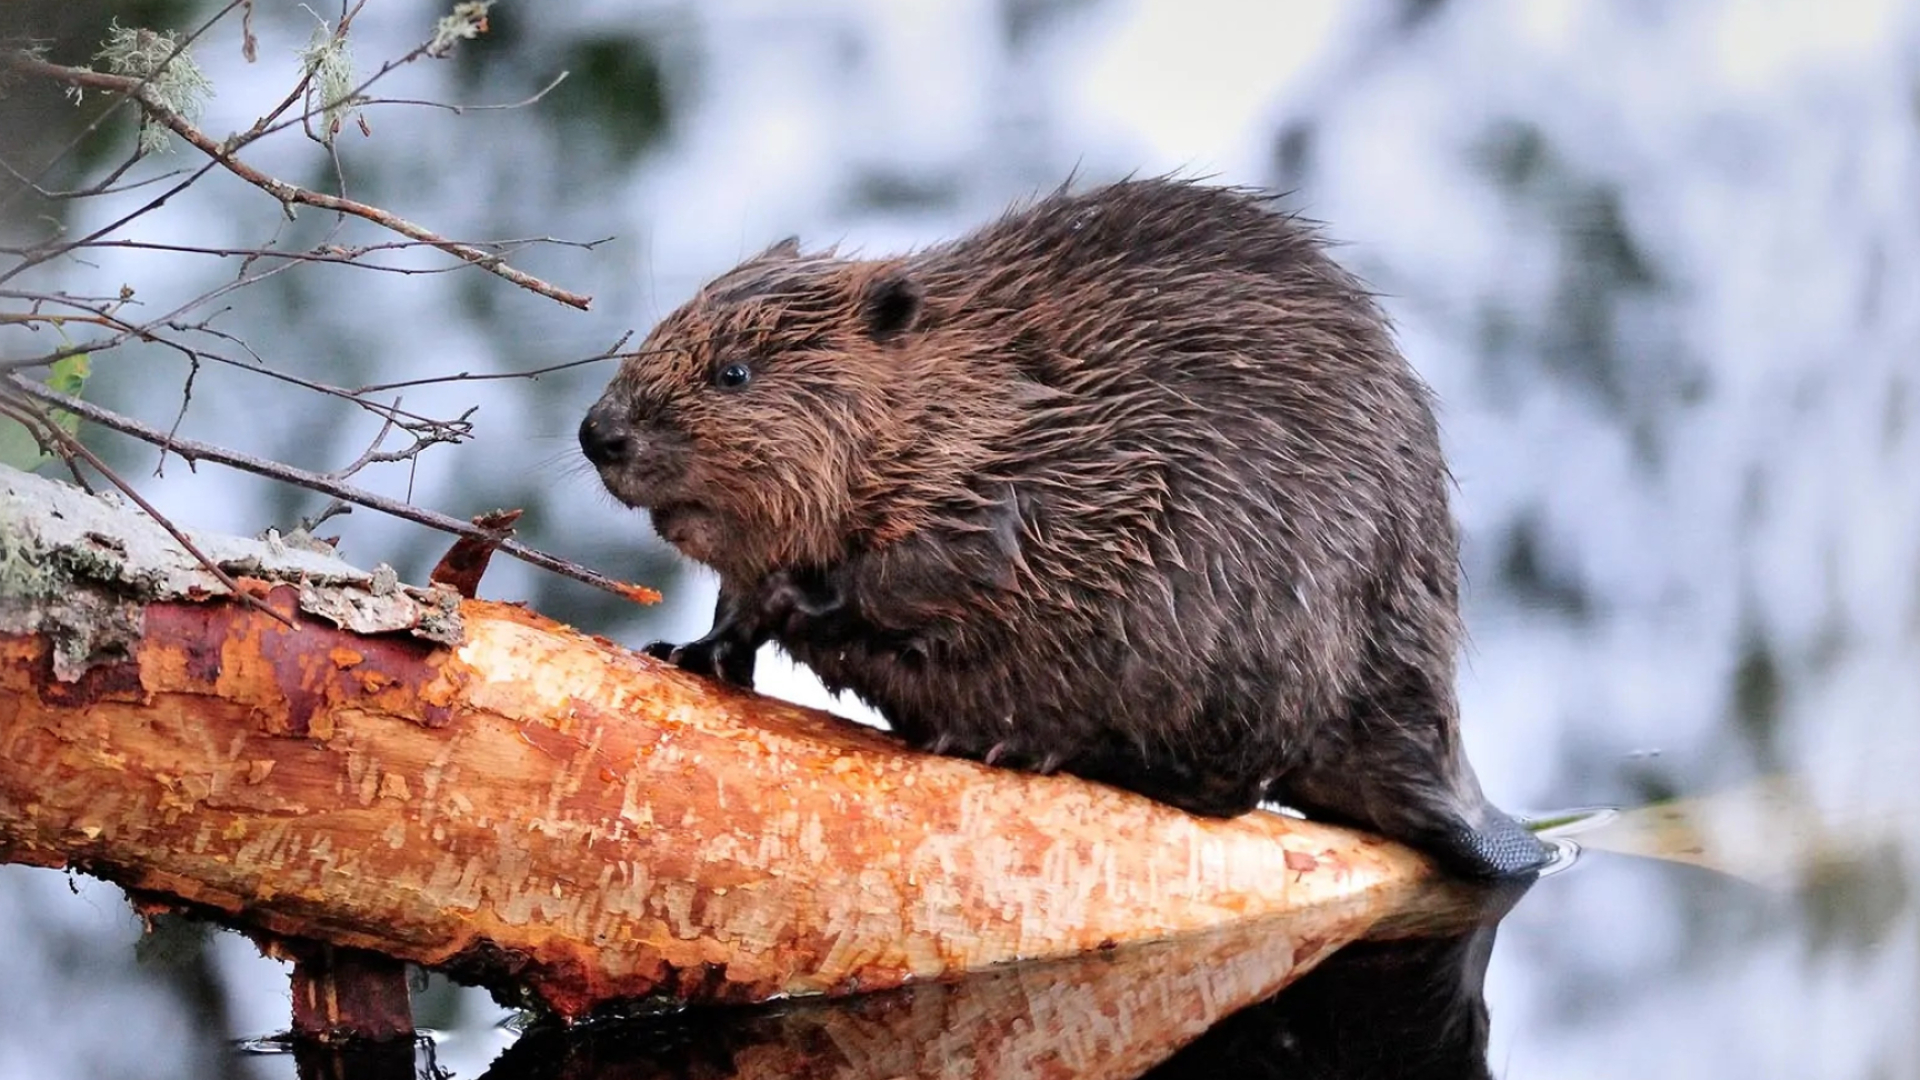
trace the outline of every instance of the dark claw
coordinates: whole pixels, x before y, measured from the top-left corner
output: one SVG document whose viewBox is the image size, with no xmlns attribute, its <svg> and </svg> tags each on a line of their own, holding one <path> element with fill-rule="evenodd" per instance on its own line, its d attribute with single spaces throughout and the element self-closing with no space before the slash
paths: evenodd
<svg viewBox="0 0 1920 1080">
<path fill-rule="evenodd" d="M 945 755 L 950 752 L 953 742 L 952 735 L 947 732 L 941 732 L 932 739 L 925 747 L 928 752 L 937 755 Z"/>
<path fill-rule="evenodd" d="M 729 643 L 723 639 L 701 639 L 683 645 L 673 651 L 669 659 L 684 670 L 707 677 L 718 677 L 722 663 L 729 649 Z"/>
<path fill-rule="evenodd" d="M 688 672 L 746 688 L 752 689 L 756 650 L 728 637 L 706 637 L 680 646 L 658 641 L 647 644 L 642 651 L 653 658 L 665 660 Z"/>
<path fill-rule="evenodd" d="M 1059 770 L 1064 761 L 1061 754 L 1050 752 L 1044 756 L 1036 771 L 1043 775 L 1051 775 Z"/>
<path fill-rule="evenodd" d="M 986 753 L 982 759 L 984 763 L 990 766 L 995 765 L 998 761 L 1009 749 L 1009 744 L 1002 742 L 997 742 Z"/>
</svg>

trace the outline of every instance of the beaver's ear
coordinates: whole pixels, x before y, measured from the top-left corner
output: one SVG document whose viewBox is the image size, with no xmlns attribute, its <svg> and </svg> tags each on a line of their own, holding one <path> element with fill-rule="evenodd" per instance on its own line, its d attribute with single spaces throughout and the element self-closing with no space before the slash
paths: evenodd
<svg viewBox="0 0 1920 1080">
<path fill-rule="evenodd" d="M 876 342 L 883 342 L 915 328 L 923 312 L 924 293 L 920 284 L 904 269 L 892 269 L 877 275 L 866 284 L 861 300 L 861 314 L 868 335 Z"/>
</svg>

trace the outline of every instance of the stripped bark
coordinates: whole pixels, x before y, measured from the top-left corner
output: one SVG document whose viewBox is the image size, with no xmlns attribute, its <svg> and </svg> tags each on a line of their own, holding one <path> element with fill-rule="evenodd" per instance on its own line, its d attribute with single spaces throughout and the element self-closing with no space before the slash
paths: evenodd
<svg viewBox="0 0 1920 1080">
<path fill-rule="evenodd" d="M 1312 956 L 1355 935 L 1414 891 L 1429 872 L 1418 855 L 1376 838 L 1261 812 L 1230 821 L 1198 819 L 1133 795 L 1068 777 L 1037 777 L 909 751 L 881 732 L 706 682 L 516 607 L 396 587 L 324 553 L 198 537 L 211 556 L 295 626 L 229 600 L 151 523 L 49 482 L 0 470 L 0 860 L 80 869 L 248 930 L 382 953 L 505 990 L 521 990 L 566 1017 L 613 1000 L 653 995 L 730 1002 L 879 989 L 1025 959 L 1064 957 L 1290 913 L 1315 912 Z"/>
</svg>

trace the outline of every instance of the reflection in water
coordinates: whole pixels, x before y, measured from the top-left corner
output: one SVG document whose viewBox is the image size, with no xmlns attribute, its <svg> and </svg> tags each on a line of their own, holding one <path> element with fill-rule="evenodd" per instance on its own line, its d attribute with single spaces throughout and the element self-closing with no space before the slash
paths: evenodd
<svg viewBox="0 0 1920 1080">
<path fill-rule="evenodd" d="M 293 1046 L 291 1050 L 298 1080 L 413 1080 L 417 1077 L 433 1080 L 446 1076 L 435 1065 L 431 1040 L 422 1039 L 418 1043 L 406 1041 L 361 1046 L 331 1047 L 315 1045 Z"/>
<path fill-rule="evenodd" d="M 496 1062 L 486 1080 L 605 1080 L 612 1077 L 830 1077 L 859 1080 L 905 1077 L 1030 1077 L 1125 1080 L 1135 1077 L 1485 1077 L 1488 1016 L 1481 990 L 1497 921 L 1526 890 L 1525 884 L 1470 894 L 1451 887 L 1432 889 L 1371 939 L 1341 949 L 1324 934 L 1341 916 L 1286 921 L 1061 963 L 1017 968 L 953 984 L 933 984 L 838 1002 L 805 1002 L 765 1010 L 696 1010 L 670 1017 L 531 1031 Z"/>
<path fill-rule="evenodd" d="M 1147 1075 L 1155 1080 L 1218 1080 L 1222 1077 L 1272 1078 L 1276 1080 L 1486 1077 L 1489 1018 L 1483 994 L 1485 975 L 1495 936 L 1495 924 L 1490 922 L 1451 936 L 1357 943 L 1348 947 L 1282 993 L 1233 1015 Z"/>
</svg>

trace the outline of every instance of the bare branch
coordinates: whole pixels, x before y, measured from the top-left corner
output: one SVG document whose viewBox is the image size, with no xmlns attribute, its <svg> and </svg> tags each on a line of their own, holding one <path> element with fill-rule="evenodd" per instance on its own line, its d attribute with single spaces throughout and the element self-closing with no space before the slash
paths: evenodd
<svg viewBox="0 0 1920 1080">
<path fill-rule="evenodd" d="M 368 446 L 356 460 L 343 468 L 333 471 L 330 475 L 343 480 L 354 475 L 370 464 L 377 462 L 389 463 L 414 456 L 425 446 L 418 442 L 412 450 L 395 453 L 379 451 L 382 445 L 395 426 L 394 416 L 390 413 Z M 397 396 L 392 407 L 397 410 L 401 401 Z"/>
<path fill-rule="evenodd" d="M 75 250 L 101 238 L 162 206 L 174 196 L 184 191 L 213 169 L 216 162 L 211 160 L 194 171 L 186 178 L 137 209 L 96 230 L 80 241 L 47 245 L 41 250 L 24 258 L 22 262 L 0 276 L 0 284 L 11 280 L 33 267 Z M 118 76 L 100 76 L 104 78 L 123 79 Z"/>
<path fill-rule="evenodd" d="M 37 325 L 41 324 L 56 326 L 71 322 L 99 325 L 111 328 L 118 325 L 116 321 L 104 316 L 85 314 L 58 315 L 37 313 L 0 313 L 0 325 Z"/>
<path fill-rule="evenodd" d="M 550 93 L 570 76 L 570 71 L 562 71 L 546 85 L 534 94 L 517 102 L 475 105 L 465 105 L 419 99 L 368 98 L 355 101 L 356 107 L 364 108 L 379 105 L 405 105 L 439 109 L 462 115 L 468 112 L 514 110 L 528 107 L 537 103 Z"/>
<path fill-rule="evenodd" d="M 459 382 L 522 379 L 536 380 L 544 375 L 617 358 L 626 342 L 632 336 L 630 331 L 603 353 L 593 356 L 520 371 L 495 373 L 479 373 L 461 372 L 453 375 L 428 377 L 358 387 L 349 392 L 352 396 L 420 386 Z"/>
<path fill-rule="evenodd" d="M 585 311 L 592 298 L 557 287 L 506 264 L 500 255 L 444 238 L 419 225 L 368 204 L 307 189 L 268 175 L 239 160 L 231 146 L 222 144 L 155 99 L 143 80 L 55 64 L 15 51 L 0 57 L 7 65 L 23 73 L 135 98 L 153 119 L 160 122 L 230 172 L 289 206 L 301 204 L 362 218 L 459 258 L 531 291 Z M 148 207 L 156 206 L 201 175 L 196 174 Z M 35 262 L 31 260 L 0 277 L 3 282 Z M 92 240 L 131 219 L 143 210 L 88 238 Z"/>
<path fill-rule="evenodd" d="M 46 356 L 20 361 L 0 362 L 0 372 L 51 364 L 67 355 L 105 352 L 133 336 L 176 352 L 186 359 L 195 373 L 202 362 L 219 364 L 352 403 L 389 424 L 396 424 L 416 439 L 411 452 L 416 454 L 432 445 L 462 443 L 472 436 L 471 409 L 453 420 L 431 417 L 365 398 L 366 391 L 349 390 L 269 367 L 242 339 L 206 324 L 158 323 L 135 327 L 108 313 L 77 316 L 0 316 L 0 326 L 10 321 L 40 318 L 50 322 L 60 321 L 94 323 L 123 331 L 114 338 L 71 345 Z M 179 332 L 205 334 L 230 343 L 247 352 L 254 362 L 248 363 L 212 351 L 197 349 L 159 333 L 162 327 Z M 89 309 L 69 298 L 49 297 L 34 299 L 56 301 L 92 312 L 106 309 Z M 191 391 L 191 373 L 186 393 Z"/>
<path fill-rule="evenodd" d="M 250 2 L 250 0 L 231 0 L 181 39 L 169 55 L 158 64 L 150 74 L 137 80 L 139 92 L 143 94 L 147 85 L 154 76 L 166 70 L 169 65 L 237 7 Z M 85 143 L 132 95 L 123 95 L 121 101 L 104 110 L 71 139 L 66 145 L 43 165 L 38 177 L 28 186 L 35 188 L 59 163 Z M 8 209 L 24 188 L 0 197 L 0 216 Z"/>
<path fill-rule="evenodd" d="M 41 293 L 18 290 L 0 289 L 0 298 L 27 301 L 35 304 L 46 303 L 58 303 L 88 311 L 97 310 L 85 305 L 116 305 L 134 302 L 129 291 L 116 296 L 91 296 L 66 293 Z"/>
<path fill-rule="evenodd" d="M 369 254 L 438 246 L 425 242 L 412 240 L 353 245 L 323 244 L 307 250 L 286 250 L 262 247 L 246 248 L 198 246 L 122 239 L 108 240 L 79 241 L 69 247 L 90 249 L 111 248 L 202 255 L 224 258 L 272 259 L 355 265 L 366 269 L 412 275 L 442 273 L 459 267 L 425 268 L 392 266 L 358 261 Z M 592 251 L 614 239 L 610 236 L 588 241 L 579 241 L 553 237 L 529 237 L 465 242 L 477 248 L 489 249 L 502 256 L 536 245 L 548 245 Z M 27 256 L 40 249 L 34 248 L 0 247 L 0 254 Z M 19 294 L 18 298 L 30 298 L 30 294 Z"/>
<path fill-rule="evenodd" d="M 0 298 L 28 299 L 36 303 L 58 303 L 87 313 L 67 316 L 0 314 L 0 325 L 37 319 L 49 322 L 80 322 L 100 325 L 120 331 L 112 338 L 71 345 L 44 356 L 14 361 L 0 361 L 0 372 L 50 365 L 73 354 L 106 352 L 133 337 L 177 351 L 191 363 L 203 361 L 218 363 L 351 402 L 384 419 L 397 417 L 411 430 L 416 426 L 457 429 L 463 438 L 471 429 L 462 420 L 447 421 L 394 409 L 362 398 L 362 391 L 351 391 L 270 368 L 243 340 L 205 323 L 183 324 L 170 318 L 177 311 L 142 325 L 134 325 L 113 315 L 109 309 L 127 301 L 31 294 L 0 290 Z M 163 328 L 185 333 L 202 333 L 226 341 L 246 350 L 255 362 L 247 363 L 169 339 L 158 332 Z M 195 305 L 211 299 L 212 295 L 196 299 Z M 456 441 L 460 439 L 440 439 L 435 441 Z"/>
<path fill-rule="evenodd" d="M 171 170 L 157 175 L 115 187 L 115 182 L 146 155 L 137 150 L 100 180 L 85 188 L 61 191 L 44 188 L 8 163 L 0 159 L 0 168 L 21 184 L 47 200 L 75 200 L 102 195 L 122 193 L 165 180 L 185 172 L 185 168 Z"/>
<path fill-rule="evenodd" d="M 241 258 L 235 278 L 152 319 L 132 320 L 121 314 L 134 295 L 91 297 L 0 288 L 0 297 L 23 302 L 20 310 L 0 313 L 0 327 L 56 327 L 69 323 L 101 328 L 97 340 L 70 343 L 39 357 L 0 360 L 0 414 L 18 417 L 81 478 L 74 462 L 84 460 L 172 531 L 172 527 L 67 431 L 48 427 L 49 410 L 57 408 L 137 438 L 193 464 L 204 459 L 285 482 L 455 535 L 486 542 L 528 563 L 630 599 L 651 601 L 650 590 L 620 583 L 467 522 L 352 487 L 345 481 L 373 463 L 416 462 L 431 445 L 463 442 L 472 435 L 472 408 L 451 421 L 424 416 L 372 397 L 380 389 L 348 390 L 272 369 L 244 340 L 208 325 L 223 313 L 222 296 L 305 262 L 333 262 L 404 274 L 448 272 L 459 265 L 417 268 L 364 261 L 375 253 L 428 246 L 569 306 L 585 309 L 592 298 L 560 288 L 508 265 L 511 253 L 541 242 L 593 250 L 606 239 L 577 242 L 540 237 L 472 243 L 453 240 L 375 206 L 349 198 L 338 155 L 333 153 L 333 180 L 320 191 L 288 183 L 241 160 L 239 150 L 267 135 L 371 102 L 365 90 L 389 73 L 424 56 L 442 55 L 455 39 L 484 31 L 484 3 L 461 4 L 452 31 L 444 19 L 434 39 L 393 61 L 343 95 L 337 70 L 323 81 L 310 62 L 291 94 L 245 130 L 218 141 L 154 81 L 173 67 L 183 67 L 186 48 L 237 7 L 243 9 L 242 52 L 252 53 L 251 0 L 228 0 L 214 16 L 185 37 L 136 38 L 139 62 L 107 72 L 50 63 L 27 51 L 0 50 L 0 69 L 118 96 L 122 100 L 93 119 L 80 139 L 97 128 L 127 100 L 135 101 L 147 126 L 169 130 L 207 157 L 201 164 L 130 182 L 124 179 L 143 155 L 136 152 L 90 185 L 59 192 L 43 183 L 51 162 L 34 176 L 3 161 L 0 169 L 20 185 L 6 199 L 29 191 L 43 198 L 69 200 L 159 185 L 157 195 L 77 240 L 58 226 L 39 244 L 0 250 L 18 261 L 0 273 L 4 284 L 41 265 L 97 246 Z M 184 356 L 190 367 L 179 408 L 184 417 L 202 362 L 227 365 L 351 402 L 381 418 L 380 431 L 354 462 L 329 474 L 309 471 L 188 439 L 158 428 L 50 389 L 20 373 L 81 353 L 102 353 L 138 339 Z M 322 242 L 305 251 L 281 251 L 277 234 L 261 247 L 235 248 L 156 243 L 115 235 L 205 177 L 217 165 L 281 202 L 290 220 L 295 206 L 311 206 L 335 216 Z M 401 240 L 348 247 L 335 237 L 356 216 L 399 235 Z M 341 42 L 367 0 L 340 0 L 338 21 L 326 33 Z M 531 377 L 604 359 L 595 357 L 511 375 L 467 375 L 425 382 Z M 522 107 L 542 99 L 564 75 L 516 105 L 446 106 L 452 111 Z M 397 428 L 410 444 L 388 449 Z"/>
<path fill-rule="evenodd" d="M 0 380 L 13 394 L 50 404 L 98 424 L 167 449 L 190 461 L 206 460 L 306 488 L 450 534 L 484 540 L 495 540 L 496 534 L 463 520 L 357 489 L 331 476 L 251 456 L 242 452 L 185 439 L 169 439 L 166 433 L 139 421 L 10 373 Z M 511 540 L 500 541 L 497 549 L 525 562 L 630 600 L 653 603 L 659 596 L 650 589 L 617 581 L 589 569 Z"/>
</svg>

